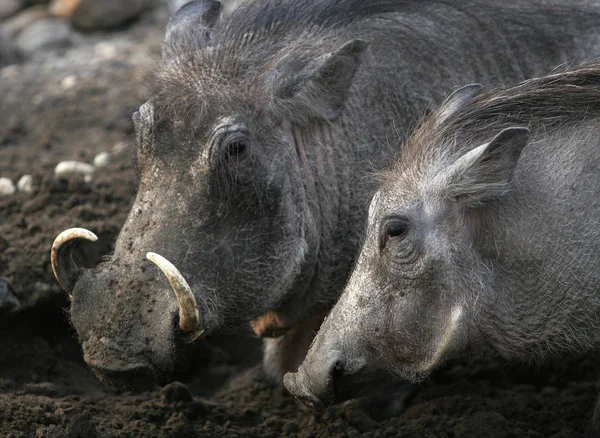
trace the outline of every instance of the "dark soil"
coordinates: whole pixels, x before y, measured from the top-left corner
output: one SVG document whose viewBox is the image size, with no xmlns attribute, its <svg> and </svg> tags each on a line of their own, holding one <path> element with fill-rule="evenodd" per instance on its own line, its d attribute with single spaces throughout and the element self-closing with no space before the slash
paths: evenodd
<svg viewBox="0 0 600 438">
<path fill-rule="evenodd" d="M 0 274 L 11 279 L 22 306 L 15 312 L 0 311 L 0 437 L 74 437 L 303 436 L 510 437 L 570 437 L 583 435 L 596 397 L 599 360 L 587 358 L 574 359 L 542 368 L 515 366 L 493 361 L 451 365 L 417 388 L 400 415 L 381 419 L 383 410 L 353 400 L 315 415 L 281 389 L 263 381 L 260 369 L 260 343 L 256 340 L 218 334 L 199 342 L 183 355 L 175 378 L 181 382 L 139 394 L 105 389 L 85 365 L 74 332 L 68 321 L 68 300 L 53 279 L 49 263 L 49 249 L 56 234 L 71 226 L 83 226 L 97 233 L 101 241 L 85 254 L 93 264 L 109 251 L 133 199 L 136 177 L 129 147 L 116 152 L 109 166 L 96 172 L 92 183 L 55 180 L 53 167 L 65 158 L 90 162 L 99 151 L 111 151 L 117 142 L 131 143 L 132 129 L 129 115 L 144 99 L 144 81 L 158 51 L 166 13 L 158 10 L 130 28 L 115 33 L 86 36 L 77 46 L 61 53 L 45 53 L 21 65 L 0 69 L 0 175 L 16 180 L 25 173 L 34 175 L 34 192 L 0 198 Z M 117 47 L 117 56 L 109 60 L 100 60 L 93 50 L 101 40 Z M 67 75 L 76 75 L 76 84 L 66 90 L 60 83 Z"/>
</svg>

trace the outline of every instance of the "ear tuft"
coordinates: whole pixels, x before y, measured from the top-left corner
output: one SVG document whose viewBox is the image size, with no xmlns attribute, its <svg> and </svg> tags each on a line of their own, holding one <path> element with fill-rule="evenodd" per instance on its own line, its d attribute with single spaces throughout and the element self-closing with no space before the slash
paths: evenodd
<svg viewBox="0 0 600 438">
<path fill-rule="evenodd" d="M 332 120 L 338 117 L 342 110 L 347 92 L 351 85 L 355 73 L 360 63 L 361 56 L 368 45 L 364 40 L 356 39 L 344 44 L 335 51 L 323 55 L 317 58 L 300 71 L 293 71 L 283 75 L 278 72 L 270 77 L 275 97 L 292 106 L 307 105 L 319 116 L 327 120 Z"/>
<path fill-rule="evenodd" d="M 483 86 L 480 84 L 468 84 L 456 90 L 449 96 L 446 99 L 439 107 L 436 111 L 434 116 L 436 125 L 441 125 L 442 124 L 466 105 L 472 99 L 481 93 Z"/>
<path fill-rule="evenodd" d="M 199 49 L 206 45 L 210 40 L 210 31 L 214 26 L 219 18 L 222 10 L 222 5 L 219 1 L 213 0 L 200 0 L 184 3 L 170 19 L 166 28 L 163 53 L 168 53 L 170 50 L 187 47 L 193 49 Z"/>
<path fill-rule="evenodd" d="M 449 168 L 444 171 L 447 188 L 450 196 L 460 201 L 464 201 L 469 206 L 478 206 L 484 201 L 502 196 L 509 191 L 516 167 L 522 151 L 528 142 L 530 134 L 529 129 L 521 127 L 511 127 L 505 129 L 495 136 L 491 141 L 468 152 L 456 160 Z"/>
</svg>

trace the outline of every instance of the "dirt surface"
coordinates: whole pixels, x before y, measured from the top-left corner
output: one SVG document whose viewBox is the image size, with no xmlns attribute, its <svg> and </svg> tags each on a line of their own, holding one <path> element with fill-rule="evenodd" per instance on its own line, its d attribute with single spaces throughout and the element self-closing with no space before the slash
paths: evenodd
<svg viewBox="0 0 600 438">
<path fill-rule="evenodd" d="M 161 29 L 166 20 L 166 10 L 160 9 L 145 15 L 139 22 L 115 32 L 79 36 L 75 47 L 39 54 L 25 62 L 0 69 L 0 176 L 18 180 L 24 173 L 33 175 L 33 191 L 0 198 L 0 274 L 11 279 L 21 305 L 15 311 L 0 307 L 0 437 L 76 437 L 301 436 L 305 437 L 354 436 L 458 437 L 571 437 L 583 435 L 596 397 L 599 360 L 582 357 L 543 368 L 515 366 L 492 361 L 452 364 L 418 387 L 399 415 L 385 418 L 385 406 L 351 401 L 316 415 L 289 396 L 283 388 L 270 386 L 263 380 L 259 366 L 260 344 L 257 340 L 217 334 L 184 351 L 175 378 L 181 382 L 138 394 L 105 389 L 83 362 L 80 348 L 68 319 L 68 300 L 51 276 L 48 250 L 57 233 L 71 226 L 84 226 L 98 234 L 100 243 L 88 248 L 86 256 L 93 263 L 108 253 L 134 197 L 136 176 L 132 164 L 132 112 L 144 100 L 144 85 L 155 58 L 160 53 Z M 113 153 L 109 166 L 96 170 L 91 184 L 74 179 L 59 182 L 54 176 L 54 165 L 65 159 L 91 162 L 96 154 L 105 150 Z"/>
</svg>

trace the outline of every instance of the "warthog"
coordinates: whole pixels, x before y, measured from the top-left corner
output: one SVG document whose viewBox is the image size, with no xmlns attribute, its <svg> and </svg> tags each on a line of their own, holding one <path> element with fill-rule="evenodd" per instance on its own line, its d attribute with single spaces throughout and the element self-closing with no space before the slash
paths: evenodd
<svg viewBox="0 0 600 438">
<path fill-rule="evenodd" d="M 359 230 L 365 218 L 371 184 L 364 174 L 382 168 L 396 151 L 397 137 L 403 137 L 425 110 L 433 110 L 449 91 L 463 83 L 512 81 L 547 72 L 560 63 L 595 54 L 600 7 L 578 2 L 540 0 L 514 3 L 478 1 L 337 0 L 247 1 L 226 20 L 219 20 L 220 3 L 211 0 L 185 4 L 167 26 L 162 66 L 158 69 L 150 98 L 135 115 L 140 181 L 136 201 L 116 243 L 114 255 L 92 271 L 81 271 L 70 262 L 68 247 L 79 238 L 95 239 L 84 229 L 63 233 L 53 247 L 53 266 L 62 285 L 72 295 L 71 318 L 82 343 L 85 360 L 105 382 L 127 386 L 168 376 L 179 344 L 221 327 L 249 331 L 249 321 L 257 335 L 280 338 L 267 340 L 265 358 L 268 374 L 280 378 L 286 370 L 296 369 L 324 316 L 342 291 L 358 248 Z"/>
<path fill-rule="evenodd" d="M 419 381 L 450 358 L 473 353 L 493 353 L 510 360 L 538 363 L 549 357 L 573 352 L 584 353 L 600 348 L 600 144 L 600 62 L 520 83 L 513 87 L 478 94 L 480 87 L 468 86 L 457 91 L 405 143 L 402 156 L 392 170 L 382 173 L 381 185 L 374 196 L 369 209 L 365 241 L 345 291 L 323 324 L 297 374 L 286 374 L 284 381 L 288 389 L 307 403 L 319 406 L 353 396 L 390 375 L 399 380 Z"/>
</svg>

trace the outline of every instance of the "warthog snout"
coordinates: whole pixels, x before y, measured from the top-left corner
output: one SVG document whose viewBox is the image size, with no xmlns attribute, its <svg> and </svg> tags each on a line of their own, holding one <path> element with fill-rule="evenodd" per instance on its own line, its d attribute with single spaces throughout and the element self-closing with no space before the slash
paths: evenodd
<svg viewBox="0 0 600 438">
<path fill-rule="evenodd" d="M 365 365 L 365 361 L 349 361 L 341 351 L 323 351 L 323 354 L 313 356 L 313 360 L 302 364 L 296 373 L 289 373 L 284 376 L 284 384 L 288 391 L 301 400 L 306 406 L 319 410 L 324 409 L 327 405 L 344 401 L 355 396 L 356 390 L 354 385 L 360 378 L 359 374 Z"/>
<path fill-rule="evenodd" d="M 104 364 L 95 364 L 92 362 L 87 363 L 100 380 L 107 385 L 120 388 L 125 388 L 134 391 L 142 391 L 150 389 L 156 383 L 157 376 L 152 366 L 145 364 L 133 364 L 121 367 L 114 367 Z"/>
<path fill-rule="evenodd" d="M 334 357 L 325 363 L 318 364 L 317 366 L 309 366 L 301 365 L 296 373 L 289 373 L 284 376 L 284 384 L 288 391 L 303 402 L 306 406 L 317 410 L 321 410 L 331 403 L 335 402 L 335 386 L 336 382 L 342 374 L 343 370 L 343 363 L 338 357 Z"/>
<path fill-rule="evenodd" d="M 163 273 L 169 282 L 177 299 L 179 307 L 179 327 L 186 342 L 192 342 L 204 333 L 204 330 L 199 329 L 200 321 L 198 308 L 196 300 L 186 280 L 177 268 L 163 256 L 153 252 L 148 252 L 145 257 L 157 266 Z M 54 274 L 58 282 L 72 299 L 72 290 L 77 280 L 84 270 L 75 264 L 71 254 L 71 250 L 75 244 L 83 240 L 95 242 L 98 237 L 92 232 L 82 228 L 72 228 L 64 231 L 57 236 L 51 248 L 51 263 Z"/>
</svg>

